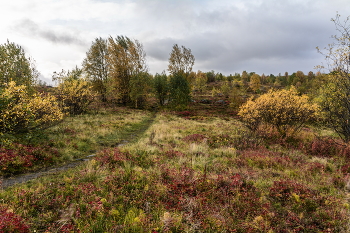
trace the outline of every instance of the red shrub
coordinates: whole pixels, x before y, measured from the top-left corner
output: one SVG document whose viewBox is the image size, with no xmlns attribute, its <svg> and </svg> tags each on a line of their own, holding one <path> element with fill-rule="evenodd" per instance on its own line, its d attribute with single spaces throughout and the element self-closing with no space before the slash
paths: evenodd
<svg viewBox="0 0 350 233">
<path fill-rule="evenodd" d="M 199 134 L 191 134 L 193 135 L 189 135 L 185 137 L 182 139 L 183 141 L 194 142 L 198 143 L 203 142 L 203 140 L 207 138 L 205 135 Z"/>
<path fill-rule="evenodd" d="M 241 166 L 252 166 L 257 167 L 261 169 L 268 168 L 272 168 L 280 170 L 284 170 L 287 167 L 294 167 L 297 163 L 302 161 L 293 161 L 290 157 L 283 155 L 282 154 L 278 152 L 274 152 L 270 151 L 263 147 L 262 147 L 257 150 L 252 150 L 254 149 L 249 150 L 241 151 L 240 156 L 236 159 L 237 163 Z"/>
<path fill-rule="evenodd" d="M 0 232 L 9 233 L 25 233 L 29 232 L 29 226 L 24 223 L 23 219 L 19 216 L 11 212 L 6 208 L 4 207 L 0 207 Z"/>
<path fill-rule="evenodd" d="M 95 159 L 100 162 L 102 166 L 106 165 L 112 168 L 116 166 L 122 166 L 124 162 L 125 161 L 130 160 L 130 154 L 126 152 L 121 152 L 119 148 L 114 148 L 114 150 L 112 149 L 107 149 L 100 152 L 96 155 Z"/>
<path fill-rule="evenodd" d="M 177 112 L 176 114 L 181 117 L 189 117 L 194 115 L 192 112 L 188 111 L 180 111 L 182 112 Z"/>
<path fill-rule="evenodd" d="M 269 196 L 274 199 L 284 204 L 289 201 L 293 198 L 292 194 L 296 194 L 297 195 L 301 198 L 307 198 L 312 196 L 316 193 L 303 185 L 293 181 L 287 180 L 282 180 L 280 181 L 275 181 L 273 185 L 270 189 Z"/>
<path fill-rule="evenodd" d="M 0 147 L 0 166 L 2 169 L 0 172 L 6 175 L 11 174 L 15 174 L 23 172 L 27 170 L 37 164 L 44 164 L 48 165 L 52 163 L 54 155 L 58 157 L 58 152 L 55 148 L 45 147 L 38 147 L 30 146 L 19 144 L 13 144 L 9 147 Z"/>
<path fill-rule="evenodd" d="M 310 144 L 306 146 L 304 145 L 302 149 L 307 153 L 318 156 L 323 157 L 344 156 L 342 157 L 350 158 L 350 147 L 347 145 L 339 141 L 330 138 L 324 137 L 326 138 L 318 138 L 314 139 Z"/>
<path fill-rule="evenodd" d="M 173 150 L 168 150 L 170 151 L 167 151 L 163 154 L 168 158 L 172 158 L 185 156 L 186 155 L 181 152 Z"/>
<path fill-rule="evenodd" d="M 340 171 L 345 175 L 350 173 L 350 162 L 349 162 L 345 164 L 340 168 Z"/>
<path fill-rule="evenodd" d="M 289 180 L 282 180 L 278 181 L 275 181 L 272 187 L 270 188 L 269 197 L 275 213 L 274 218 L 273 225 L 276 229 L 277 233 L 286 229 L 293 229 L 293 232 L 340 232 L 347 219 L 346 212 L 342 211 L 342 202 L 332 197 L 327 197 L 316 191 L 309 188 L 305 185 Z M 332 203 L 332 205 L 326 204 L 328 203 Z"/>
</svg>

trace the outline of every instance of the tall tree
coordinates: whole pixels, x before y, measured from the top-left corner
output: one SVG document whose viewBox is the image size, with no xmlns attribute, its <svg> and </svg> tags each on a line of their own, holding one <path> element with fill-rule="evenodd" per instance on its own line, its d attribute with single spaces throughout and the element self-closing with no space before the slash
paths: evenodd
<svg viewBox="0 0 350 233">
<path fill-rule="evenodd" d="M 156 74 L 153 81 L 153 85 L 155 93 L 160 105 L 163 106 L 168 97 L 169 91 L 169 85 L 167 76 L 165 73 L 165 71 L 164 71 L 160 74 Z"/>
<path fill-rule="evenodd" d="M 130 81 L 132 78 L 132 76 L 136 76 L 143 72 L 147 72 L 148 68 L 146 62 L 146 54 L 143 49 L 143 45 L 137 40 L 132 40 L 127 37 L 119 36 L 116 38 L 109 37 L 108 42 L 108 54 L 107 58 L 108 64 L 108 70 L 110 77 L 111 84 L 117 93 L 117 99 L 125 105 L 131 102 L 130 94 L 131 92 L 131 86 Z"/>
<path fill-rule="evenodd" d="M 332 19 L 339 34 L 339 36 L 333 36 L 334 42 L 322 51 L 318 47 L 318 51 L 325 56 L 330 72 L 327 83 L 321 90 L 321 104 L 326 113 L 328 123 L 346 142 L 350 142 L 350 67 L 350 26 L 349 24 L 350 16 L 343 21 L 340 20 L 340 15 L 337 14 L 335 19 Z"/>
<path fill-rule="evenodd" d="M 38 71 L 36 70 L 35 65 L 33 59 L 29 58 L 25 56 L 25 52 L 22 47 L 14 43 L 7 41 L 7 43 L 0 45 L 0 87 L 9 82 L 14 81 L 18 85 L 24 85 L 27 87 L 33 86 L 36 82 L 39 75 Z"/>
<path fill-rule="evenodd" d="M 186 108 L 189 103 L 191 99 L 190 94 L 190 87 L 183 73 L 174 73 L 176 74 L 170 76 L 169 85 L 170 89 L 169 91 L 170 103 L 173 108 L 178 110 L 182 110 Z"/>
<path fill-rule="evenodd" d="M 83 69 L 86 74 L 87 78 L 91 81 L 94 89 L 96 91 L 101 95 L 102 101 L 106 101 L 106 96 L 108 76 L 108 66 L 107 57 L 108 53 L 107 40 L 100 37 L 95 39 L 92 44 L 89 50 L 86 54 L 86 57 L 83 62 Z"/>
<path fill-rule="evenodd" d="M 192 70 L 195 60 L 195 58 L 191 51 L 191 49 L 187 48 L 184 46 L 179 47 L 176 43 L 172 49 L 169 59 L 168 71 L 173 75 L 177 73 L 184 74 L 186 78 Z"/>
</svg>

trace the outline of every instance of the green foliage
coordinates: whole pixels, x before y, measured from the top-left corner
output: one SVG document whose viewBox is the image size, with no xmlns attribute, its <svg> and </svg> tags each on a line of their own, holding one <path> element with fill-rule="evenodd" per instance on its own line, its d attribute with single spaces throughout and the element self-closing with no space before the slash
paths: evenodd
<svg viewBox="0 0 350 233">
<path fill-rule="evenodd" d="M 239 114 L 250 129 L 255 130 L 262 122 L 274 126 L 283 138 L 289 133 L 292 135 L 303 127 L 305 123 L 316 118 L 319 111 L 319 107 L 317 104 L 313 104 L 309 102 L 308 96 L 305 95 L 299 96 L 295 89 L 275 91 L 271 90 L 267 93 L 260 96 L 255 100 L 250 100 L 240 108 Z"/>
<path fill-rule="evenodd" d="M 214 79 L 216 78 L 215 71 L 213 70 L 205 73 L 207 77 L 207 82 L 209 83 L 217 81 Z"/>
<path fill-rule="evenodd" d="M 333 72 L 332 74 L 327 75 L 327 81 L 319 90 L 319 95 L 316 99 L 324 111 L 323 110 L 326 123 L 327 124 L 334 129 L 343 140 L 347 142 L 350 140 L 350 123 L 348 119 L 350 118 L 350 109 L 349 104 L 350 94 L 349 90 L 350 82 L 350 78 L 347 78 L 337 72 Z"/>
<path fill-rule="evenodd" d="M 326 114 L 325 115 L 329 124 L 338 134 L 346 142 L 350 141 L 350 124 L 349 120 L 350 112 L 350 94 L 349 90 L 350 80 L 350 67 L 349 63 L 350 53 L 350 32 L 349 17 L 343 22 L 340 21 L 340 15 L 337 15 L 335 19 L 332 19 L 340 36 L 333 36 L 334 42 L 324 49 L 324 53 L 318 48 L 319 52 L 324 55 L 328 63 L 330 69 L 330 73 L 328 76 L 327 83 L 320 89 L 321 95 L 320 102 Z"/>
<path fill-rule="evenodd" d="M 151 91 L 151 81 L 152 83 L 151 76 L 146 72 L 141 72 L 132 76 L 130 82 L 130 90 L 131 88 L 130 94 L 130 98 L 135 108 L 143 108 L 147 102 L 147 98 L 149 94 Z"/>
<path fill-rule="evenodd" d="M 153 85 L 155 93 L 160 105 L 163 106 L 168 97 L 169 91 L 169 87 L 167 75 L 166 75 L 164 71 L 162 74 L 156 74 L 153 81 Z"/>
<path fill-rule="evenodd" d="M 230 107 L 235 111 L 238 111 L 239 109 L 245 101 L 244 96 L 246 94 L 244 88 L 242 88 L 234 86 L 229 94 Z"/>
<path fill-rule="evenodd" d="M 86 57 L 83 62 L 83 69 L 87 76 L 87 79 L 91 81 L 94 90 L 98 92 L 101 96 L 102 101 L 106 101 L 108 77 L 108 64 L 107 60 L 108 52 L 107 40 L 100 38 L 95 39 L 86 55 Z"/>
<path fill-rule="evenodd" d="M 78 79 L 82 76 L 83 72 L 84 71 L 76 66 L 74 69 L 66 71 L 62 69 L 62 71 L 58 73 L 55 71 L 52 76 L 52 81 L 56 82 L 57 84 L 58 85 L 59 85 L 65 81 L 68 80 L 76 80 Z"/>
<path fill-rule="evenodd" d="M 176 73 L 170 77 L 169 85 L 170 89 L 170 93 L 169 97 L 170 99 L 170 103 L 172 107 L 178 110 L 186 108 L 188 104 L 189 104 L 191 99 L 190 94 L 190 88 L 188 83 L 186 79 L 183 74 L 179 73 Z"/>
<path fill-rule="evenodd" d="M 173 75 L 179 73 L 183 74 L 187 78 L 191 71 L 195 61 L 195 59 L 191 51 L 191 49 L 184 47 L 186 46 L 181 46 L 181 48 L 176 44 L 175 44 L 172 49 L 171 53 L 170 54 L 168 68 L 169 72 Z"/>
<path fill-rule="evenodd" d="M 116 98 L 120 102 L 125 105 L 129 104 L 131 101 L 131 97 L 130 93 L 133 92 L 133 97 L 135 102 L 135 94 L 136 90 L 132 90 L 132 88 L 142 88 L 147 89 L 148 83 L 142 83 L 141 81 L 137 81 L 138 78 L 142 78 L 146 76 L 140 75 L 139 74 L 147 72 L 148 68 L 146 64 L 146 55 L 143 49 L 143 45 L 137 40 L 132 40 L 127 37 L 119 36 L 116 38 L 109 37 L 108 42 L 108 55 L 107 57 L 109 78 L 110 77 L 109 83 L 111 87 L 109 91 L 109 95 Z M 131 85 L 131 79 L 133 83 L 137 83 L 142 86 Z"/>
<path fill-rule="evenodd" d="M 0 45 L 0 86 L 3 86 L 11 81 L 15 82 L 19 85 L 25 85 L 26 87 L 30 87 L 34 85 L 37 80 L 38 76 L 38 72 L 35 68 L 33 60 L 30 58 L 25 57 L 25 53 L 22 47 L 13 43 L 7 42 L 7 43 Z"/>
<path fill-rule="evenodd" d="M 53 123 L 62 119 L 63 115 L 54 96 L 48 95 L 30 94 L 27 88 L 23 85 L 16 85 L 15 81 L 10 81 L 4 88 L 0 89 L 0 127 L 1 133 L 12 133 L 27 132 L 31 130 L 44 128 L 49 126 Z"/>
</svg>

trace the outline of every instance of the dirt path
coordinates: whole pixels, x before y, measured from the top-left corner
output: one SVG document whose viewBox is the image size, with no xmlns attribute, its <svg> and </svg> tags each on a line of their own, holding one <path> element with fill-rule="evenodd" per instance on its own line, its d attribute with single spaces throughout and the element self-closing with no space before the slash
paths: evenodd
<svg viewBox="0 0 350 233">
<path fill-rule="evenodd" d="M 26 182 L 40 177 L 58 173 L 72 168 L 76 167 L 84 162 L 88 161 L 93 158 L 96 154 L 92 154 L 90 155 L 89 155 L 84 158 L 69 162 L 63 165 L 59 166 L 52 167 L 40 170 L 36 172 L 28 173 L 1 179 L 1 176 L 0 179 L 0 190 L 5 189 L 12 186 L 16 184 L 24 183 Z M 147 129 L 151 126 L 155 118 L 156 114 L 157 113 L 153 113 L 151 118 L 147 120 L 145 124 L 138 130 L 132 134 L 131 134 L 125 139 L 120 142 L 117 146 L 122 146 L 128 143 L 137 139 L 144 134 Z"/>
</svg>

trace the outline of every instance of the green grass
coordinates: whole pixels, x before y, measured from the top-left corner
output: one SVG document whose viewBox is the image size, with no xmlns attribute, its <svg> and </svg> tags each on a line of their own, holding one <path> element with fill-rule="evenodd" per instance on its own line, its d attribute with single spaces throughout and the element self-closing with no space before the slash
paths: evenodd
<svg viewBox="0 0 350 233">
<path fill-rule="evenodd" d="M 0 163 L 4 169 L 0 169 L 0 175 L 6 175 L 17 174 L 40 169 L 44 167 L 65 163 L 91 155 L 104 148 L 108 148 L 136 140 L 139 134 L 151 124 L 154 114 L 150 112 L 124 108 L 114 108 L 114 109 L 93 114 L 86 114 L 66 117 L 62 122 L 52 127 L 40 132 L 34 138 L 34 135 L 28 139 L 22 138 L 18 138 L 18 142 L 22 143 L 27 146 L 18 145 L 14 147 L 10 145 L 5 149 L 4 153 L 17 155 L 16 159 L 8 158 Z M 29 163 L 25 158 L 31 158 Z M 33 148 L 39 152 L 32 152 Z M 21 149 L 25 146 L 25 150 Z"/>
<path fill-rule="evenodd" d="M 62 123 L 50 129 L 46 132 L 47 138 L 50 142 L 50 146 L 59 148 L 61 154 L 69 159 L 75 159 L 96 152 L 96 151 L 106 147 L 113 147 L 124 141 L 128 141 L 133 139 L 133 134 L 136 134 L 141 129 L 146 126 L 151 117 L 151 113 L 145 112 L 143 111 L 120 108 L 115 112 L 111 112 L 92 114 L 88 114 L 71 117 L 67 117 Z"/>
</svg>

